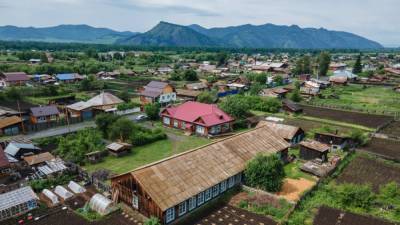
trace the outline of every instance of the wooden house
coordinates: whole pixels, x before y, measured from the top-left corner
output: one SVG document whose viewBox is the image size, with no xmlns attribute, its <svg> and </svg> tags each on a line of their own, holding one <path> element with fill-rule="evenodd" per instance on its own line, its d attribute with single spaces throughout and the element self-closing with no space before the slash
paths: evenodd
<svg viewBox="0 0 400 225">
<path fill-rule="evenodd" d="M 267 121 L 260 121 L 257 127 L 263 126 L 267 126 L 269 127 L 276 132 L 279 136 L 283 138 L 294 147 L 296 145 L 303 140 L 305 136 L 305 132 L 302 128 L 294 126 Z"/>
<path fill-rule="evenodd" d="M 111 154 L 118 157 L 123 156 L 129 153 L 132 147 L 132 145 L 127 143 L 121 142 L 115 142 L 106 146 L 106 148 L 109 152 Z"/>
<path fill-rule="evenodd" d="M 176 101 L 176 92 L 174 87 L 168 83 L 156 81 L 151 81 L 151 82 L 139 90 L 140 100 L 142 104 L 142 105 L 154 103 L 167 104 Z"/>
<path fill-rule="evenodd" d="M 176 93 L 177 97 L 179 100 L 188 101 L 196 101 L 198 96 L 203 92 L 199 91 L 189 90 L 183 89 L 176 89 Z"/>
<path fill-rule="evenodd" d="M 16 135 L 20 133 L 22 129 L 22 123 L 23 123 L 22 119 L 18 116 L 12 116 L 10 117 L 0 117 L 0 136 L 4 135 L 13 136 L 11 135 Z"/>
<path fill-rule="evenodd" d="M 313 140 L 308 140 L 300 142 L 300 158 L 306 160 L 321 159 L 325 163 L 328 159 L 328 155 L 330 147 L 327 145 L 323 143 Z"/>
<path fill-rule="evenodd" d="M 34 155 L 27 156 L 23 158 L 26 163 L 30 166 L 35 167 L 33 166 L 38 166 L 44 164 L 45 164 L 46 161 L 50 161 L 55 159 L 55 158 L 52 154 L 48 152 L 43 152 L 45 153 L 41 153 Z"/>
<path fill-rule="evenodd" d="M 87 153 L 86 155 L 86 159 L 92 164 L 93 164 L 97 163 L 101 161 L 104 155 L 105 154 L 101 151 L 95 151 L 93 152 Z"/>
<path fill-rule="evenodd" d="M 55 105 L 51 105 L 47 106 L 44 106 L 34 107 L 30 109 L 31 113 L 30 114 L 30 120 L 31 124 L 35 125 L 38 124 L 42 124 L 46 123 L 48 124 L 52 122 L 56 122 L 58 121 L 60 117 L 60 113 L 58 109 Z"/>
<path fill-rule="evenodd" d="M 301 113 L 303 112 L 303 108 L 298 104 L 290 100 L 286 99 L 282 102 L 282 107 L 284 111 L 291 113 Z"/>
<path fill-rule="evenodd" d="M 343 149 L 350 145 L 351 145 L 351 139 L 347 137 L 341 135 L 329 133 L 317 133 L 319 132 L 315 133 L 314 139 L 322 143 L 326 144 L 330 146 L 332 150 Z"/>
<path fill-rule="evenodd" d="M 136 210 L 147 217 L 153 216 L 158 218 L 162 224 L 177 222 L 211 200 L 217 198 L 229 189 L 241 184 L 243 172 L 248 161 L 258 154 L 278 154 L 285 159 L 290 145 L 266 126 L 262 126 L 253 130 L 247 131 L 215 142 L 168 158 L 142 167 L 128 173 L 111 178 L 112 188 L 112 197 L 115 202 L 122 202 Z"/>
<path fill-rule="evenodd" d="M 163 125 L 183 130 L 191 134 L 194 133 L 201 136 L 216 135 L 229 132 L 232 130 L 232 124 L 234 120 L 233 118 L 224 112 L 215 105 L 189 101 L 175 107 L 170 107 L 166 108 L 161 112 L 161 116 Z"/>
<path fill-rule="evenodd" d="M 200 91 L 204 91 L 208 89 L 208 85 L 202 82 L 197 82 L 199 83 L 194 83 L 186 84 L 185 87 L 187 90 Z"/>
<path fill-rule="evenodd" d="M 24 72 L 15 72 L 1 73 L 0 71 L 0 89 L 1 87 L 14 86 L 22 86 L 26 84 L 30 79 L 26 73 Z"/>
</svg>

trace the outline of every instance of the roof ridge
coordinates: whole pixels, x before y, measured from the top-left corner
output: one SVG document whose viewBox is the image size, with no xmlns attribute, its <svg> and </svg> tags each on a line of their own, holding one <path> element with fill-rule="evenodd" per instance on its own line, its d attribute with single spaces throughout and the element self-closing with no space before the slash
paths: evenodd
<svg viewBox="0 0 400 225">
<path fill-rule="evenodd" d="M 157 165 L 166 161 L 191 153 L 199 150 L 214 144 L 219 143 L 223 141 L 228 140 L 243 134 L 255 131 L 256 130 L 266 127 L 268 126 L 264 125 L 250 130 L 249 130 L 238 133 L 226 138 L 221 139 L 198 147 L 181 153 L 177 154 L 171 156 L 155 162 L 142 166 L 128 172 L 114 176 L 115 177 L 117 177 L 135 172 L 143 169 L 148 168 L 152 166 Z"/>
</svg>

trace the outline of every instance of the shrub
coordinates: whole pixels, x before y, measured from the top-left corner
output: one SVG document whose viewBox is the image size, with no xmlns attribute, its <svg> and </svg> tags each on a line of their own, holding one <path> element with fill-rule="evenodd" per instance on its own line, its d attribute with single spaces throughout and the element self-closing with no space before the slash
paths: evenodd
<svg viewBox="0 0 400 225">
<path fill-rule="evenodd" d="M 161 225 L 158 219 L 159 218 L 153 217 L 151 217 L 145 221 L 144 224 L 145 225 Z"/>
<path fill-rule="evenodd" d="M 365 209 L 369 209 L 373 203 L 374 201 L 374 195 L 372 191 L 370 186 L 366 185 L 343 184 L 343 185 L 338 186 L 337 189 L 336 197 L 341 205 L 342 207 L 347 208 L 352 208 L 350 207 Z"/>
</svg>

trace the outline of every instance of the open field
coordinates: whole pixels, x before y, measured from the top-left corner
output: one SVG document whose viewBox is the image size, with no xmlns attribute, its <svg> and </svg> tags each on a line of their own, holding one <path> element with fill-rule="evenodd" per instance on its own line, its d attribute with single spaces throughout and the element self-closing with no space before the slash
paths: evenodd
<svg viewBox="0 0 400 225">
<path fill-rule="evenodd" d="M 326 98 L 315 98 L 311 101 L 315 104 L 323 106 L 331 106 L 341 108 L 345 110 L 354 110 L 367 113 L 378 114 L 384 114 L 388 112 L 400 112 L 400 93 L 394 92 L 391 87 L 375 86 L 369 86 L 365 88 L 361 85 L 351 84 L 347 86 L 336 86 L 322 91 L 322 95 Z M 331 96 L 337 96 L 337 99 Z"/>
<path fill-rule="evenodd" d="M 394 119 L 390 116 L 376 115 L 346 111 L 330 109 L 317 107 L 302 105 L 304 111 L 304 115 L 314 117 L 325 119 L 334 120 L 346 123 L 355 124 L 371 128 L 376 128 Z"/>
<path fill-rule="evenodd" d="M 370 142 L 364 147 L 361 149 L 381 156 L 382 156 L 386 158 L 392 159 L 400 161 L 400 141 L 393 140 L 389 139 L 377 138 L 372 138 Z"/>
<path fill-rule="evenodd" d="M 170 139 L 158 141 L 147 145 L 133 148 L 131 153 L 123 157 L 119 157 L 110 156 L 106 157 L 103 161 L 97 164 L 88 165 L 84 167 L 88 172 L 92 172 L 98 169 L 106 169 L 116 174 L 124 173 L 149 163 L 157 161 L 170 156 L 176 154 L 201 146 L 210 143 L 209 139 L 194 137 L 188 137 L 183 135 L 179 136 L 179 140 L 175 139 L 175 140 Z"/>
<path fill-rule="evenodd" d="M 346 183 L 361 184 L 370 184 L 374 191 L 379 191 L 379 187 L 386 184 L 394 181 L 400 184 L 400 166 L 396 165 L 392 165 L 385 161 L 381 159 L 375 159 L 367 156 L 361 155 L 355 158 L 343 171 L 338 178 L 337 181 L 340 184 Z"/>
<path fill-rule="evenodd" d="M 328 207 L 322 206 L 324 207 L 319 208 L 318 213 L 314 220 L 313 225 L 394 225 L 396 224 L 392 223 L 382 220 L 375 218 L 360 215 L 352 213 L 346 212 Z"/>
</svg>

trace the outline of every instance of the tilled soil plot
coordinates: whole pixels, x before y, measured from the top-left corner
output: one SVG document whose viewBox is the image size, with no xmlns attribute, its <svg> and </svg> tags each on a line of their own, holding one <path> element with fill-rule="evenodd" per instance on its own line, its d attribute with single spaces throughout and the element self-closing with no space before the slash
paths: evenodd
<svg viewBox="0 0 400 225">
<path fill-rule="evenodd" d="M 318 213 L 314 220 L 313 225 L 396 225 L 396 224 L 375 218 L 346 212 L 344 212 L 340 210 L 327 207 L 320 207 Z"/>
<path fill-rule="evenodd" d="M 394 119 L 388 116 L 367 114 L 354 112 L 337 110 L 310 106 L 302 105 L 303 109 L 304 115 L 314 117 L 325 119 L 333 120 L 342 122 L 355 124 L 360 125 L 371 128 L 376 128 Z"/>
<path fill-rule="evenodd" d="M 228 205 L 221 207 L 216 209 L 207 215 L 189 224 L 184 225 L 230 225 L 228 224 L 235 225 L 275 225 L 278 223 L 271 219 L 260 215 L 249 212 L 245 210 L 241 209 Z"/>
<path fill-rule="evenodd" d="M 391 123 L 390 124 L 380 131 L 380 133 L 382 133 L 389 136 L 389 137 L 393 137 L 400 138 L 400 121 L 396 121 Z"/>
<path fill-rule="evenodd" d="M 389 139 L 377 138 L 372 138 L 370 142 L 364 147 L 361 149 L 390 159 L 399 160 L 400 162 L 400 141 L 393 140 Z"/>
<path fill-rule="evenodd" d="M 386 163 L 379 159 L 371 159 L 364 156 L 358 156 L 347 166 L 337 180 L 338 184 L 339 183 L 370 184 L 375 192 L 379 191 L 379 187 L 386 184 L 394 181 L 400 184 L 400 166 L 390 165 Z"/>
</svg>

